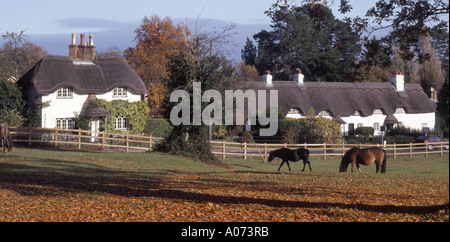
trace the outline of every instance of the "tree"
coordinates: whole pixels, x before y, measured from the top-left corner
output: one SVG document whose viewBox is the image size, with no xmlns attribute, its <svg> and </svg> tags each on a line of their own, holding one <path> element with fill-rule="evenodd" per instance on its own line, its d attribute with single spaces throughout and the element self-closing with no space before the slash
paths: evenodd
<svg viewBox="0 0 450 242">
<path fill-rule="evenodd" d="M 169 17 L 163 19 L 157 15 L 144 18 L 140 26 L 135 31 L 136 35 L 135 38 L 136 46 L 123 51 L 128 62 L 146 84 L 148 91 L 148 101 L 150 109 L 150 116 L 161 117 L 165 111 L 164 100 L 168 96 L 167 88 L 163 80 L 167 79 L 170 73 L 167 68 L 169 60 L 169 56 L 176 55 L 186 50 L 187 46 L 187 40 L 190 34 L 188 28 L 182 24 L 175 25 Z"/>
<path fill-rule="evenodd" d="M 256 61 L 257 50 L 253 43 L 250 39 L 251 38 L 247 37 L 244 49 L 241 50 L 241 57 L 245 64 L 247 65 L 254 66 Z"/>
<path fill-rule="evenodd" d="M 218 52 L 213 52 L 212 45 L 218 41 L 226 41 L 228 34 L 226 31 L 219 33 L 198 33 L 197 30 L 187 43 L 187 50 L 178 55 L 172 55 L 169 59 L 168 68 L 170 75 L 166 81 L 169 90 L 175 90 L 182 89 L 188 92 L 190 96 L 190 125 L 176 125 L 167 138 L 159 145 L 158 149 L 162 151 L 186 156 L 198 159 L 206 163 L 226 167 L 226 165 L 218 161 L 214 154 L 212 154 L 209 142 L 208 127 L 202 121 L 199 126 L 192 122 L 194 113 L 192 104 L 193 100 L 193 87 L 195 82 L 200 82 L 203 90 L 209 90 L 213 89 L 222 92 L 229 87 L 229 85 L 233 80 L 233 74 L 235 71 L 231 62 Z M 177 104 L 169 102 L 167 97 L 166 101 L 169 105 L 169 111 Z M 207 105 L 203 101 L 201 111 Z M 166 112 L 166 118 L 170 118 L 170 112 Z"/>
<path fill-rule="evenodd" d="M 272 31 L 268 31 L 264 30 L 253 36 L 258 44 L 258 55 L 256 59 L 256 66 L 260 74 L 263 74 L 265 70 L 271 70 L 276 79 L 282 79 L 289 80 L 296 69 L 300 68 L 309 81 L 326 81 L 341 82 L 346 80 L 348 76 L 352 71 L 352 65 L 361 50 L 358 33 L 354 32 L 349 24 L 340 20 L 336 19 L 329 8 L 320 4 L 307 4 L 300 7 L 289 7 L 281 8 L 272 13 Z"/>
<path fill-rule="evenodd" d="M 423 67 L 423 74 L 421 82 L 422 86 L 426 92 L 430 90 L 430 88 L 434 88 L 436 91 L 440 91 L 441 88 L 445 81 L 444 74 L 442 69 L 442 65 L 437 56 L 436 52 L 431 43 L 430 35 L 420 36 L 419 40 L 420 48 L 423 53 L 427 53 L 427 57 L 424 58 Z"/>
<path fill-rule="evenodd" d="M 19 78 L 35 65 L 41 58 L 48 53 L 40 47 L 30 42 L 26 41 L 28 37 L 23 33 L 26 31 L 22 31 L 18 34 L 14 32 L 6 32 L 2 37 L 6 42 L 4 43 L 3 48 L 0 48 L 0 76 L 13 76 Z"/>
</svg>

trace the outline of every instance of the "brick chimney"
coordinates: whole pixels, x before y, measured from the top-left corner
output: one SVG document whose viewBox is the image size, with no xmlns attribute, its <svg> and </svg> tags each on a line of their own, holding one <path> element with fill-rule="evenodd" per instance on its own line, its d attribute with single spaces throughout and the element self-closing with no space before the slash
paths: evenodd
<svg viewBox="0 0 450 242">
<path fill-rule="evenodd" d="M 262 81 L 266 83 L 266 85 L 270 86 L 274 84 L 272 84 L 272 80 L 273 78 L 271 74 L 270 76 L 270 71 L 268 70 L 266 70 L 266 74 L 262 76 Z"/>
<path fill-rule="evenodd" d="M 404 91 L 404 74 L 403 76 L 401 72 L 395 72 L 391 78 L 391 82 L 396 88 L 396 90 L 397 92 Z"/>
<path fill-rule="evenodd" d="M 293 80 L 298 84 L 303 84 L 304 82 L 304 76 L 301 72 L 301 69 L 298 68 L 297 67 L 296 72 L 293 76 Z"/>
<path fill-rule="evenodd" d="M 82 60 L 86 59 L 87 55 L 87 50 L 85 42 L 85 34 L 82 33 L 80 36 L 80 45 L 78 45 L 78 49 L 77 56 L 78 59 Z"/>
<path fill-rule="evenodd" d="M 72 35 L 72 41 L 70 46 L 69 44 L 69 57 L 74 60 L 77 58 L 77 52 L 76 39 L 76 35 L 74 32 Z"/>
</svg>

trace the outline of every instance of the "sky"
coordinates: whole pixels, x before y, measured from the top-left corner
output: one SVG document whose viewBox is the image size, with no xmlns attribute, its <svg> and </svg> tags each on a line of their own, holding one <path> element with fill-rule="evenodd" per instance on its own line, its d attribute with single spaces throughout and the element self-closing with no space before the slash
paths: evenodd
<svg viewBox="0 0 450 242">
<path fill-rule="evenodd" d="M 230 47 L 229 59 L 240 60 L 240 52 L 247 36 L 251 37 L 263 29 L 270 29 L 270 18 L 263 13 L 271 7 L 275 0 L 125 0 L 28 0 L 0 0 L 0 34 L 24 30 L 30 41 L 44 48 L 49 54 L 62 55 L 67 55 L 72 33 L 77 33 L 77 42 L 79 42 L 79 34 L 94 35 L 94 43 L 97 50 L 104 50 L 114 47 L 123 50 L 134 45 L 134 29 L 138 28 L 144 16 L 150 16 L 156 14 L 162 17 L 168 16 L 175 22 L 180 21 L 187 22 L 189 27 L 198 17 L 201 21 L 200 26 L 206 31 L 211 31 L 215 28 L 219 30 L 232 23 L 238 27 L 233 31 L 238 33 L 233 36 L 235 44 Z M 351 1 L 353 5 L 352 16 L 358 15 L 363 16 L 370 7 L 375 5 L 375 0 Z M 332 9 L 334 14 L 339 18 L 344 17 L 337 12 L 339 0 L 329 0 L 329 5 Z"/>
</svg>

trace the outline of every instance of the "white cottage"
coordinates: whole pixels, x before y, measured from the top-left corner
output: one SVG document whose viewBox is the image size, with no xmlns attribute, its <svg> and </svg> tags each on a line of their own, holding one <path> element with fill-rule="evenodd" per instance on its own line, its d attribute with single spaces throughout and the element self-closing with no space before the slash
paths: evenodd
<svg viewBox="0 0 450 242">
<path fill-rule="evenodd" d="M 305 117 L 312 109 L 316 115 L 334 119 L 341 124 L 342 135 L 346 136 L 353 133 L 357 127 L 373 127 L 376 135 L 380 135 L 382 126 L 392 127 L 394 125 L 402 125 L 409 128 L 421 130 L 426 127 L 432 130 L 435 126 L 435 100 L 430 99 L 419 84 L 404 84 L 404 76 L 400 73 L 394 73 L 390 83 L 353 83 L 331 82 L 304 82 L 304 76 L 299 69 L 291 81 L 273 81 L 270 72 L 262 77 L 262 82 L 253 82 L 241 83 L 238 88 L 242 90 L 278 90 L 279 106 L 286 117 L 295 118 Z"/>
<path fill-rule="evenodd" d="M 145 84 L 122 56 L 115 54 L 100 56 L 96 55 L 92 34 L 89 43 L 84 43 L 84 34 L 81 34 L 80 45 L 76 45 L 75 34 L 72 34 L 72 42 L 69 46 L 69 56 L 62 56 L 48 55 L 44 57 L 17 82 L 21 87 L 28 105 L 33 105 L 37 99 L 50 104 L 41 109 L 42 121 L 40 125 L 44 128 L 54 128 L 69 129 L 74 127 L 74 118 L 77 113 L 91 119 L 91 131 L 99 131 L 100 121 L 109 116 L 108 110 L 91 104 L 97 98 L 109 101 L 120 99 L 132 102 L 143 100 L 146 90 Z M 115 129 L 127 129 L 126 117 L 113 117 Z"/>
</svg>

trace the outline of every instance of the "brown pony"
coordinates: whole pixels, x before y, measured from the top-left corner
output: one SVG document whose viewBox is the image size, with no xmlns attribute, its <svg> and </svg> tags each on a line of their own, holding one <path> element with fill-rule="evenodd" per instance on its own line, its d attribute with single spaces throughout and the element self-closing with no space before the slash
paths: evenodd
<svg viewBox="0 0 450 242">
<path fill-rule="evenodd" d="M 376 174 L 381 166 L 381 173 L 386 173 L 386 152 L 382 148 L 376 147 L 369 148 L 365 149 L 361 149 L 354 147 L 347 151 L 343 157 L 339 169 L 340 172 L 346 172 L 349 164 L 352 163 L 352 172 L 354 171 L 355 165 L 360 173 L 360 164 L 365 165 L 369 165 L 375 162 L 376 166 Z"/>
<path fill-rule="evenodd" d="M 279 172 L 284 163 L 287 163 L 289 170 L 290 171 L 291 171 L 290 164 L 289 166 L 289 161 L 298 162 L 296 161 L 303 160 L 304 166 L 302 171 L 305 171 L 306 164 L 310 165 L 309 166 L 310 171 L 312 171 L 311 166 L 309 160 L 309 155 L 310 153 L 308 149 L 300 148 L 295 150 L 291 150 L 287 148 L 283 148 L 276 150 L 272 151 L 269 155 L 268 162 L 270 162 L 276 157 L 281 158 L 282 162 L 279 168 L 278 169 Z"/>
<path fill-rule="evenodd" d="M 4 148 L 3 152 L 6 153 L 6 149 L 7 149 L 9 153 L 12 149 L 13 141 L 12 143 L 12 138 L 9 131 L 8 127 L 6 124 L 0 123 L 0 143 Z"/>
</svg>

